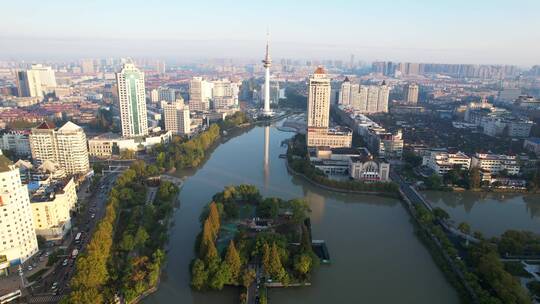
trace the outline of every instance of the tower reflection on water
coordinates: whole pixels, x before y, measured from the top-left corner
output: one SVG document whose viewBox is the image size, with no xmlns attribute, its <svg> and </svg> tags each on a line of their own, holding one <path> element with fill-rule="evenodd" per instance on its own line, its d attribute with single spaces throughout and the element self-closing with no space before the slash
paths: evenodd
<svg viewBox="0 0 540 304">
<path fill-rule="evenodd" d="M 265 126 L 264 129 L 264 159 L 263 168 L 264 184 L 265 190 L 268 190 L 269 174 L 269 138 L 270 126 Z"/>
</svg>

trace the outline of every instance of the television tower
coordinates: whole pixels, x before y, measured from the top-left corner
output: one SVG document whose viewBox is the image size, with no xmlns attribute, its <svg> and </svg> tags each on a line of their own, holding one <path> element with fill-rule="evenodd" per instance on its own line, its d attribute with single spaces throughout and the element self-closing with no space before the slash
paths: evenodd
<svg viewBox="0 0 540 304">
<path fill-rule="evenodd" d="M 265 74 L 264 97 L 264 102 L 263 115 L 267 116 L 271 116 L 273 114 L 270 108 L 270 75 L 271 59 L 269 51 L 269 32 L 267 32 L 267 36 L 266 51 L 265 57 L 262 61 L 264 65 L 265 70 Z"/>
</svg>

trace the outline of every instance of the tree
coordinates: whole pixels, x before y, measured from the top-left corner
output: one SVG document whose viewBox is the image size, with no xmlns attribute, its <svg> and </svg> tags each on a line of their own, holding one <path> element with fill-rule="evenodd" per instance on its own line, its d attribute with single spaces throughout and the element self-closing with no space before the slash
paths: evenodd
<svg viewBox="0 0 540 304">
<path fill-rule="evenodd" d="M 146 242 L 149 238 L 149 236 L 147 232 L 144 227 L 139 227 L 137 230 L 137 231 L 134 238 L 135 247 L 140 248 L 138 249 L 143 248 Z"/>
<path fill-rule="evenodd" d="M 297 256 L 296 257 L 294 263 L 294 267 L 296 271 L 298 271 L 300 274 L 305 275 L 311 270 L 312 264 L 312 259 L 310 255 L 306 254 L 301 254 Z"/>
<path fill-rule="evenodd" d="M 264 269 L 267 274 L 270 274 L 271 264 L 270 265 L 271 255 L 271 251 L 269 246 L 268 243 L 265 242 L 262 247 L 263 257 L 262 256 L 262 261 Z"/>
<path fill-rule="evenodd" d="M 440 176 L 436 174 L 432 174 L 434 175 L 429 176 L 426 181 L 426 187 L 433 190 L 437 190 L 441 188 L 442 182 L 442 180 Z"/>
<path fill-rule="evenodd" d="M 257 205 L 257 216 L 265 218 L 274 218 L 278 217 L 279 207 L 281 200 L 277 198 L 267 198 Z"/>
<path fill-rule="evenodd" d="M 191 280 L 191 284 L 194 289 L 199 290 L 203 289 L 208 279 L 208 273 L 206 269 L 203 261 L 199 259 L 196 259 L 193 264 L 191 273 L 192 275 Z"/>
<path fill-rule="evenodd" d="M 119 246 L 121 250 L 128 251 L 128 252 L 133 250 L 135 248 L 136 244 L 136 243 L 133 236 L 127 232 L 125 232 L 123 236 Z"/>
<path fill-rule="evenodd" d="M 436 218 L 440 220 L 448 220 L 450 217 L 448 213 L 446 211 L 439 207 L 437 207 L 433 209 L 433 213 L 435 217 Z"/>
<path fill-rule="evenodd" d="M 293 215 L 292 216 L 293 221 L 297 223 L 301 223 L 308 215 L 306 214 L 311 211 L 306 201 L 304 200 L 298 199 L 294 199 L 288 202 L 292 210 Z"/>
<path fill-rule="evenodd" d="M 239 278 L 242 265 L 240 257 L 237 251 L 233 240 L 231 240 L 228 247 L 225 258 L 225 262 L 228 266 L 230 271 L 231 277 L 232 282 L 237 282 Z"/>
<path fill-rule="evenodd" d="M 213 227 L 215 232 L 217 233 L 219 231 L 220 227 L 220 219 L 219 212 L 217 206 L 215 202 L 211 202 L 209 206 L 209 216 L 208 216 Z"/>
<path fill-rule="evenodd" d="M 247 289 L 255 279 L 256 277 L 256 273 L 254 269 L 246 269 L 242 274 L 242 283 Z"/>
<path fill-rule="evenodd" d="M 231 273 L 229 268 L 227 264 L 225 263 L 221 263 L 221 264 L 217 270 L 212 276 L 210 279 L 209 284 L 210 288 L 217 290 L 221 290 L 225 284 L 231 281 Z"/>
<path fill-rule="evenodd" d="M 283 267 L 279 253 L 276 243 L 273 243 L 271 247 L 270 258 L 269 263 L 269 267 L 268 271 L 270 275 L 274 278 L 278 278 L 282 277 L 282 273 Z"/>
<path fill-rule="evenodd" d="M 471 228 L 469 224 L 465 222 L 463 222 L 458 225 L 458 229 L 462 232 L 466 234 L 469 234 L 471 232 Z"/>
</svg>

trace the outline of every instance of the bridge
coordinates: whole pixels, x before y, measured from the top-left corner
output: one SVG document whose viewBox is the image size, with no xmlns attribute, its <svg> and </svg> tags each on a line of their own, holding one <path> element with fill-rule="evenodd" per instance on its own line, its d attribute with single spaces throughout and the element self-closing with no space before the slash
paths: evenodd
<svg viewBox="0 0 540 304">
<path fill-rule="evenodd" d="M 433 207 L 429 201 L 412 186 L 405 181 L 398 173 L 391 169 L 390 178 L 399 185 L 399 190 L 401 195 L 404 199 L 410 206 L 420 204 L 424 207 L 431 212 L 433 212 Z M 481 241 L 469 234 L 464 233 L 455 227 L 450 223 L 446 220 L 442 219 L 437 220 L 442 227 L 442 228 L 453 235 L 469 242 L 475 243 L 479 243 Z"/>
</svg>

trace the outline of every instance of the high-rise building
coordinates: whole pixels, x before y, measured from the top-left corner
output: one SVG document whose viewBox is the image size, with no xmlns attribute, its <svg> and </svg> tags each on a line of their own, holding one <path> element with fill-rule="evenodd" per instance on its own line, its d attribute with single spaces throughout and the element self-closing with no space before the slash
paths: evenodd
<svg viewBox="0 0 540 304">
<path fill-rule="evenodd" d="M 41 80 L 40 75 L 38 72 L 31 70 L 24 71 L 17 71 L 17 79 L 18 97 L 43 97 L 43 93 Z"/>
<path fill-rule="evenodd" d="M 384 82 L 380 85 L 360 85 L 355 83 L 351 83 L 347 78 L 342 84 L 339 94 L 340 105 L 347 106 L 352 106 L 353 109 L 362 113 L 377 113 L 381 112 L 383 113 L 388 112 L 389 89 Z"/>
<path fill-rule="evenodd" d="M 32 130 L 29 137 L 33 160 L 38 164 L 41 164 L 48 160 L 59 165 L 67 174 L 74 175 L 82 175 L 88 173 L 90 169 L 89 162 L 86 136 L 82 128 L 71 122 L 67 122 L 64 126 L 56 130 L 45 122 Z"/>
<path fill-rule="evenodd" d="M 318 67 L 309 79 L 307 117 L 307 124 L 308 128 L 323 128 L 327 129 L 329 125 L 330 97 L 331 88 L 330 83 L 330 78 L 328 78 L 326 72 L 322 67 Z"/>
<path fill-rule="evenodd" d="M 338 147 L 351 147 L 352 133 L 348 130 L 330 130 L 329 127 L 331 90 L 330 79 L 322 67 L 318 67 L 309 79 L 308 94 L 307 121 L 307 147 L 326 146 L 333 148 Z"/>
<path fill-rule="evenodd" d="M 81 70 L 83 74 L 91 74 L 95 73 L 94 62 L 92 59 L 85 59 L 81 60 Z"/>
<path fill-rule="evenodd" d="M 86 136 L 83 129 L 77 125 L 69 121 L 57 130 L 56 134 L 58 153 L 58 164 L 65 170 L 67 174 L 71 174 L 75 175 L 80 174 L 85 174 L 90 170 L 87 143 Z"/>
<path fill-rule="evenodd" d="M 147 110 L 146 106 L 144 73 L 137 69 L 133 63 L 125 63 L 120 72 L 116 73 L 117 86 L 118 92 L 119 108 L 121 121 L 122 137 L 135 137 L 148 135 L 148 131 Z"/>
<path fill-rule="evenodd" d="M 39 74 L 40 79 L 42 87 L 43 90 L 47 92 L 52 92 L 57 85 L 56 79 L 54 70 L 49 66 L 45 66 L 41 64 L 34 64 L 31 66 L 31 70 Z"/>
<path fill-rule="evenodd" d="M 150 93 L 150 101 L 153 103 L 158 103 L 160 100 L 159 96 L 159 92 L 158 89 L 152 89 Z"/>
<path fill-rule="evenodd" d="M 175 102 L 176 100 L 176 90 L 175 90 L 171 88 L 164 87 L 160 87 L 159 89 L 158 87 L 158 95 L 159 101 Z"/>
<path fill-rule="evenodd" d="M 347 76 L 343 82 L 342 81 L 340 92 L 339 90 L 338 104 L 343 105 L 349 105 L 352 103 L 351 100 L 351 94 L 352 96 L 351 87 L 351 83 L 348 77 Z"/>
<path fill-rule="evenodd" d="M 164 103 L 163 108 L 165 127 L 167 131 L 171 130 L 174 134 L 181 135 L 189 135 L 191 132 L 191 125 L 190 112 L 189 107 L 182 102 L 176 101 L 174 102 Z"/>
<path fill-rule="evenodd" d="M 190 110 L 195 111 L 208 111 L 210 104 L 210 100 L 212 97 L 212 83 L 208 82 L 201 77 L 193 77 L 190 82 L 189 91 L 190 96 L 189 103 Z"/>
<path fill-rule="evenodd" d="M 34 227 L 32 213 L 27 186 L 22 184 L 19 169 L 13 165 L 11 161 L 0 152 L 0 229 L 0 258 L 0 273 L 5 273 L 10 265 L 22 263 L 27 260 L 38 251 L 37 239 Z"/>
<path fill-rule="evenodd" d="M 419 93 L 419 89 L 418 85 L 414 84 L 408 84 L 406 87 L 406 97 L 405 101 L 409 104 L 417 104 L 418 100 Z"/>
</svg>

